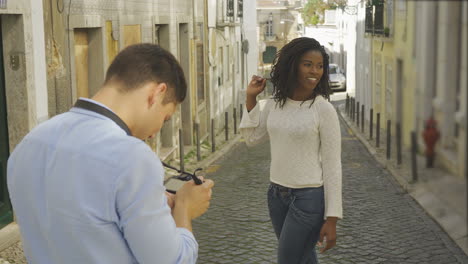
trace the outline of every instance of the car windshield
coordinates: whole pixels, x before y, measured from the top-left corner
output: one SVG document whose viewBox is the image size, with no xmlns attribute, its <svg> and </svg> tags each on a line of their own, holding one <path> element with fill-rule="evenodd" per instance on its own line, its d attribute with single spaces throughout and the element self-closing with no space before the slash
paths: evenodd
<svg viewBox="0 0 468 264">
<path fill-rule="evenodd" d="M 329 69 L 329 74 L 334 74 L 339 73 L 337 71 L 337 67 L 335 66 L 330 66 Z"/>
</svg>

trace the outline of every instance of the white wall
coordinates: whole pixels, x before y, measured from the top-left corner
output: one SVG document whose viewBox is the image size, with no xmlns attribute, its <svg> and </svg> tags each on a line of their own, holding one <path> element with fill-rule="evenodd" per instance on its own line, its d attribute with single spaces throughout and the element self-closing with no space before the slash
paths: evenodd
<svg viewBox="0 0 468 264">
<path fill-rule="evenodd" d="M 347 93 L 355 95 L 356 86 L 356 73 L 357 60 L 362 64 L 367 64 L 367 58 L 360 58 L 356 53 L 357 35 L 356 33 L 358 14 L 349 14 L 338 9 L 336 10 L 327 12 L 328 16 L 335 17 L 331 20 L 327 20 L 324 25 L 312 26 L 305 27 L 305 36 L 313 38 L 320 42 L 330 53 L 330 63 L 336 63 L 346 72 L 347 86 Z M 348 5 L 357 5 L 356 0 L 348 1 Z M 362 36 L 361 42 L 364 41 Z"/>
<path fill-rule="evenodd" d="M 365 5 L 360 3 L 357 7 L 356 24 L 355 28 L 356 32 L 355 59 L 356 63 L 355 68 L 355 90 L 350 90 L 347 92 L 351 95 L 356 97 L 357 101 L 364 103 L 364 105 L 373 105 L 372 92 L 372 75 L 373 71 L 372 66 L 372 43 L 370 38 L 365 38 Z M 364 115 L 368 118 L 369 118 L 369 115 Z"/>
<path fill-rule="evenodd" d="M 31 51 L 33 68 L 32 66 L 33 81 L 30 87 L 30 89 L 34 90 L 35 98 L 30 98 L 36 101 L 36 111 L 34 119 L 39 123 L 48 119 L 48 100 L 47 83 L 46 68 L 44 30 L 43 12 L 42 1 L 30 0 L 31 14 L 30 26 L 32 30 L 31 34 L 32 36 L 32 42 L 31 44 L 33 48 Z"/>
<path fill-rule="evenodd" d="M 5 77 L 7 105 L 9 138 L 10 150 L 12 151 L 16 145 L 27 133 L 39 123 L 48 119 L 48 100 L 45 53 L 44 25 L 42 1 L 30 0 L 19 0 L 17 1 L 9 1 L 6 9 L 0 9 L 0 15 L 7 14 L 2 19 L 3 48 L 5 68 Z M 18 69 L 13 69 L 8 62 L 11 55 L 19 59 L 19 64 Z"/>
<path fill-rule="evenodd" d="M 248 82 L 252 75 L 257 75 L 258 61 L 259 54 L 257 46 L 258 41 L 257 38 L 257 16 L 256 5 L 257 7 L 256 1 L 244 1 L 244 17 L 243 30 L 245 38 L 249 41 L 249 51 L 246 57 L 246 82 Z M 242 87 L 241 89 L 246 89 L 246 87 Z"/>
<path fill-rule="evenodd" d="M 237 56 L 241 47 L 241 33 L 242 29 L 239 23 L 241 22 L 237 15 L 237 0 L 234 4 L 234 19 L 226 16 L 226 7 L 224 2 L 220 0 L 209 0 L 208 5 L 209 15 L 208 19 L 209 33 L 208 32 L 209 45 L 208 49 L 209 67 L 208 71 L 210 78 L 209 94 L 210 96 L 210 117 L 219 121 L 224 120 L 224 113 L 227 111 L 231 113 L 234 107 L 238 107 L 238 103 L 243 102 L 242 93 L 238 91 L 243 88 L 241 81 L 242 71 L 240 66 L 237 73 L 237 64 L 241 63 L 240 56 Z M 218 122 L 217 129 L 221 128 L 224 121 Z M 219 85 L 218 78 L 222 78 L 221 86 Z M 220 55 L 220 48 L 224 52 Z M 227 78 L 228 74 L 231 77 Z"/>
</svg>

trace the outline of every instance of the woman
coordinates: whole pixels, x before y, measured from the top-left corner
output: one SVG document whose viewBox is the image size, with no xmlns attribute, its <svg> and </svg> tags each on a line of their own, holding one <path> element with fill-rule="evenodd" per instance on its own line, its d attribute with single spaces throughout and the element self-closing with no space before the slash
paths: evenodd
<svg viewBox="0 0 468 264">
<path fill-rule="evenodd" d="M 296 38 L 283 47 L 275 58 L 271 74 L 271 81 L 273 85 L 273 98 L 257 103 L 256 97 L 265 89 L 266 79 L 254 76 L 248 86 L 246 93 L 246 106 L 240 128 L 247 145 L 254 145 L 269 137 L 271 149 L 270 185 L 268 191 L 268 206 L 273 227 L 279 242 L 278 249 L 278 264 L 311 263 L 318 263 L 315 246 L 319 240 L 319 246 L 325 237 L 326 245 L 320 252 L 325 252 L 336 244 L 336 223 L 342 216 L 341 136 L 339 122 L 335 109 L 327 100 L 330 94 L 328 73 L 329 59 L 323 47 L 314 38 Z"/>
</svg>

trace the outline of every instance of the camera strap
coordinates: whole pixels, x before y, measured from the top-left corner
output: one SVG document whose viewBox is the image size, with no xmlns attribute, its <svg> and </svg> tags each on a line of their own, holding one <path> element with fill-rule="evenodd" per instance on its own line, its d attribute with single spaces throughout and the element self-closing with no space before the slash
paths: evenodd
<svg viewBox="0 0 468 264">
<path fill-rule="evenodd" d="M 121 118 L 114 113 L 108 109 L 95 103 L 84 100 L 78 99 L 74 105 L 74 107 L 83 109 L 97 113 L 110 119 L 114 122 L 121 128 L 125 131 L 128 136 L 132 136 L 131 132 L 129 128 Z M 165 168 L 166 167 L 175 170 L 179 172 L 177 169 L 161 161 L 161 162 Z"/>
<path fill-rule="evenodd" d="M 121 118 L 119 117 L 114 113 L 108 109 L 97 104 L 87 101 L 79 99 L 75 103 L 74 107 L 83 109 L 97 113 L 110 119 L 114 122 L 121 128 L 125 131 L 128 136 L 132 136 L 131 132 L 129 128 Z"/>
</svg>

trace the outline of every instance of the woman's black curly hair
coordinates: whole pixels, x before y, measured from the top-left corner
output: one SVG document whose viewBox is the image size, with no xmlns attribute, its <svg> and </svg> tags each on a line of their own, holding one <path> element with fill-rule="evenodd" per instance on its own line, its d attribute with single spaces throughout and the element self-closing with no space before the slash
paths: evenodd
<svg viewBox="0 0 468 264">
<path fill-rule="evenodd" d="M 276 55 L 270 75 L 273 86 L 273 99 L 277 102 L 282 109 L 287 99 L 291 97 L 298 84 L 297 80 L 298 68 L 301 58 L 307 51 L 318 51 L 322 54 L 323 60 L 323 74 L 319 82 L 315 88 L 310 99 L 314 101 L 317 95 L 322 95 L 325 99 L 329 99 L 331 92 L 329 85 L 329 57 L 324 48 L 318 41 L 312 38 L 302 37 L 293 40 L 284 46 Z"/>
</svg>

